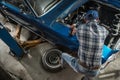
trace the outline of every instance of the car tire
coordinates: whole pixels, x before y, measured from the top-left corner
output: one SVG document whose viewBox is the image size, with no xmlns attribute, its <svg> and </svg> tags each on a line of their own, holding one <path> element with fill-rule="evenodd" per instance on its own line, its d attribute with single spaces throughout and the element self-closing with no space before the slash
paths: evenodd
<svg viewBox="0 0 120 80">
<path fill-rule="evenodd" d="M 62 53 L 60 50 L 56 49 L 56 47 L 48 43 L 42 43 L 44 44 L 41 44 L 45 46 L 41 46 L 41 50 L 40 51 L 41 55 L 41 59 L 40 63 L 42 63 L 42 67 L 46 70 L 50 72 L 58 72 L 62 70 L 62 68 L 60 62 L 60 57 Z"/>
</svg>

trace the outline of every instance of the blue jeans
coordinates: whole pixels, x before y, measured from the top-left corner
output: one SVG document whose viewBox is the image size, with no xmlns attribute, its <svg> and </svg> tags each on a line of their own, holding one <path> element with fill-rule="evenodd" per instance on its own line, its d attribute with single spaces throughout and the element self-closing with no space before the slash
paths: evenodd
<svg viewBox="0 0 120 80">
<path fill-rule="evenodd" d="M 63 63 L 63 61 L 67 62 L 68 63 L 70 67 L 72 67 L 73 70 L 78 73 L 82 73 L 86 76 L 85 77 L 91 78 L 96 76 L 99 72 L 99 70 L 90 70 L 86 68 L 85 68 L 78 63 L 78 59 L 66 53 L 62 53 L 62 54 L 61 58 L 62 56 L 61 63 Z M 91 80 L 90 78 L 89 80 Z"/>
</svg>

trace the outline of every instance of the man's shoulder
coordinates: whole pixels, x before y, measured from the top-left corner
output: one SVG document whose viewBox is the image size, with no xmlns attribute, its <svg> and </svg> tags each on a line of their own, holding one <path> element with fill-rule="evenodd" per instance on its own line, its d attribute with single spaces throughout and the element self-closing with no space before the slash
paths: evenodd
<svg viewBox="0 0 120 80">
<path fill-rule="evenodd" d="M 98 25 L 99 27 L 100 28 L 105 31 L 108 31 L 104 26 Z"/>
<path fill-rule="evenodd" d="M 100 29 L 102 33 L 106 35 L 110 34 L 109 33 L 109 31 L 103 26 L 99 25 L 99 31 Z"/>
</svg>

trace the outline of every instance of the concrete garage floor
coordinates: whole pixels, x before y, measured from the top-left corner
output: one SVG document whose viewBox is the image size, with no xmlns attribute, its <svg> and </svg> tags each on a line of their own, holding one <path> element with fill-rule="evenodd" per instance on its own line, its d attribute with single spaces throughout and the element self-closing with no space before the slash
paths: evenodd
<svg viewBox="0 0 120 80">
<path fill-rule="evenodd" d="M 32 77 L 33 79 L 34 80 L 80 80 L 83 75 L 81 74 L 76 73 L 67 65 L 64 67 L 66 68 L 61 71 L 56 73 L 51 73 L 44 70 L 41 65 L 40 58 L 41 58 L 39 49 L 40 45 L 39 45 L 35 47 L 30 49 L 30 54 L 32 57 L 33 58 L 29 58 L 26 56 L 23 57 L 22 60 L 19 61 L 26 69 Z M 100 71 L 100 75 L 95 79 L 98 80 L 120 80 L 120 61 L 119 63 L 120 59 L 120 54 L 116 57 L 118 57 L 115 61 L 111 62 L 106 68 Z M 9 49 L 6 44 L 2 43 L 4 42 L 0 40 L 0 55 L 3 54 L 8 54 L 9 50 Z M 0 56 L 0 60 L 4 57 Z M 10 61 L 11 65 L 13 64 Z M 1 63 L 0 65 L 2 65 Z"/>
</svg>

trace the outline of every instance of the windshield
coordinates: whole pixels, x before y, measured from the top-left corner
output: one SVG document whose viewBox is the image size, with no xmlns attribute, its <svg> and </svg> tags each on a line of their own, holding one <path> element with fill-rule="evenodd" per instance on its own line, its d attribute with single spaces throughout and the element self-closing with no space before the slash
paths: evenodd
<svg viewBox="0 0 120 80">
<path fill-rule="evenodd" d="M 30 2 L 33 8 L 38 15 L 39 16 L 43 14 L 53 7 L 54 5 L 60 1 L 61 0 L 30 0 Z"/>
</svg>

